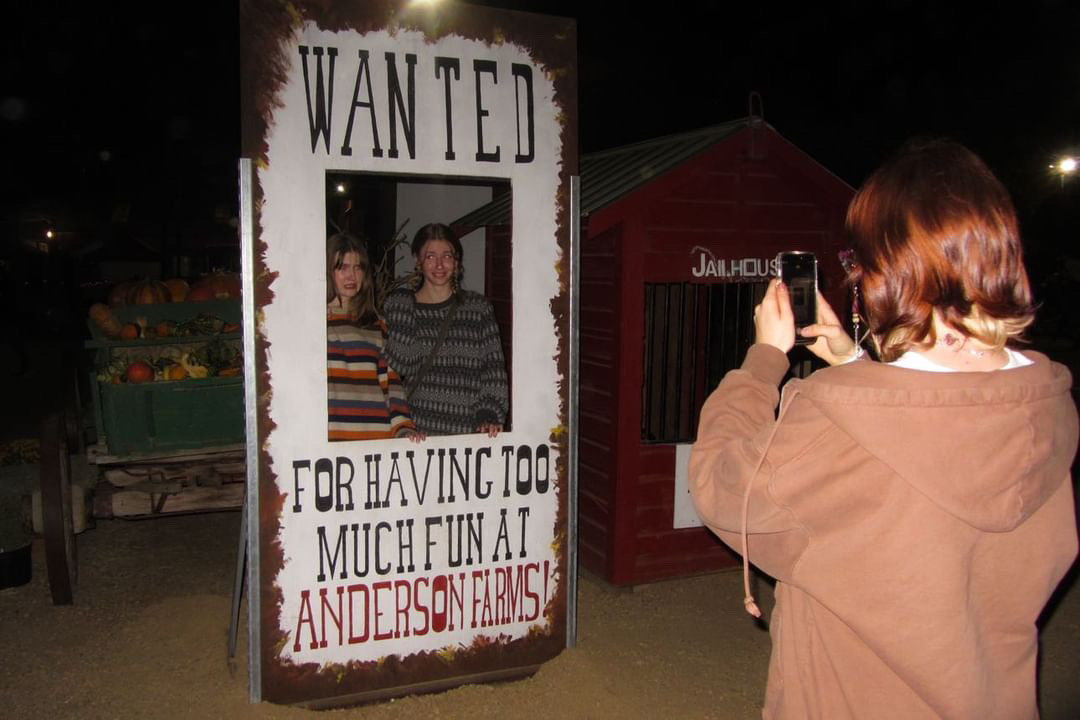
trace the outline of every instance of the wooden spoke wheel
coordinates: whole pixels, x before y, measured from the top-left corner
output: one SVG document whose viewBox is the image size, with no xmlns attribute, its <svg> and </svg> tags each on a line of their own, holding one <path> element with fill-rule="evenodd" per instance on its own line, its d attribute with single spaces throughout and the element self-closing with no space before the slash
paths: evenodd
<svg viewBox="0 0 1080 720">
<path fill-rule="evenodd" d="M 71 475 L 66 422 L 57 414 L 50 414 L 42 421 L 40 453 L 40 478 L 47 571 L 52 598 L 55 605 L 66 605 L 73 603 L 73 590 L 77 576 L 77 559 L 71 507 Z"/>
</svg>

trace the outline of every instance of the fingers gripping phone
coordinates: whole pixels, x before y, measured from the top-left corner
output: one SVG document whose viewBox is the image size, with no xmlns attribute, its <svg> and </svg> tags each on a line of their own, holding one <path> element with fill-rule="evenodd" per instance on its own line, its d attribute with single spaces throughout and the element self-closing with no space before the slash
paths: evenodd
<svg viewBox="0 0 1080 720">
<path fill-rule="evenodd" d="M 816 323 L 817 313 L 817 257 L 811 252 L 792 251 L 778 253 L 778 262 L 781 280 L 788 289 L 796 328 L 796 344 L 808 344 L 813 342 L 816 338 L 804 338 L 798 334 L 798 330 L 808 325 Z"/>
</svg>

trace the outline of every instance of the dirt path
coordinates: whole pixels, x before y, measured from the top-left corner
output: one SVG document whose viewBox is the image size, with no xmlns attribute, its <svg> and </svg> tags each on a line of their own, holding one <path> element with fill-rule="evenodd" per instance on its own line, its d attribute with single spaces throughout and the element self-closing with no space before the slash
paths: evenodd
<svg viewBox="0 0 1080 720">
<path fill-rule="evenodd" d="M 54 607 L 50 601 L 41 542 L 34 544 L 34 578 L 28 586 L 0 591 L 0 694 L 5 718 L 287 718 L 316 717 L 313 711 L 247 702 L 245 625 L 236 664 L 226 662 L 226 639 L 239 517 L 235 512 L 139 521 L 106 520 L 78 537 L 81 575 L 74 607 Z M 393 718 L 605 718 L 657 718 L 758 718 L 770 640 L 742 611 L 739 573 L 727 573 L 640 587 L 632 591 L 612 591 L 585 577 L 580 583 L 578 647 L 566 650 L 529 679 L 495 685 L 469 686 L 443 693 L 330 712 L 334 716 L 379 720 Z M 1079 703 L 1080 589 L 1067 594 L 1044 633 L 1043 668 L 1044 719 L 1075 718 Z M 772 597 L 763 583 L 761 589 L 768 611 Z"/>
</svg>

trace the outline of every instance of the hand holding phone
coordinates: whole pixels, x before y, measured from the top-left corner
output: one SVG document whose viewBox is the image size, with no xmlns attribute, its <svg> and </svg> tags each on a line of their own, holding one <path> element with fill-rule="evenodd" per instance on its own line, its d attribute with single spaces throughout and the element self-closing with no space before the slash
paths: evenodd
<svg viewBox="0 0 1080 720">
<path fill-rule="evenodd" d="M 787 288 L 795 323 L 795 344 L 809 344 L 814 342 L 816 338 L 808 338 L 800 336 L 799 329 L 817 322 L 817 258 L 812 252 L 790 251 L 778 253 L 778 262 L 781 280 Z"/>
</svg>

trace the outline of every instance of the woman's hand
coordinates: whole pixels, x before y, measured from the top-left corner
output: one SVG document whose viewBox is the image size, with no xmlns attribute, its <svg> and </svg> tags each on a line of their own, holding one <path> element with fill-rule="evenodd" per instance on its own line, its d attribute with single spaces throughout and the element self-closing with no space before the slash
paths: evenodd
<svg viewBox="0 0 1080 720">
<path fill-rule="evenodd" d="M 414 429 L 408 428 L 399 432 L 397 437 L 405 437 L 414 443 L 419 443 L 426 440 L 426 434 Z"/>
<path fill-rule="evenodd" d="M 849 361 L 854 358 L 857 352 L 856 346 L 851 337 L 847 335 L 839 319 L 820 292 L 817 292 L 817 323 L 802 328 L 799 333 L 802 337 L 817 338 L 813 343 L 807 346 L 809 350 L 830 365 L 837 365 Z"/>
<path fill-rule="evenodd" d="M 754 311 L 754 318 L 756 334 L 755 342 L 771 345 L 786 353 L 794 346 L 795 338 L 794 318 L 787 289 L 777 278 L 770 280 L 766 293 Z"/>
<path fill-rule="evenodd" d="M 491 438 L 496 437 L 502 429 L 502 425 L 495 423 L 487 423 L 477 426 L 477 432 L 486 433 Z"/>
</svg>

